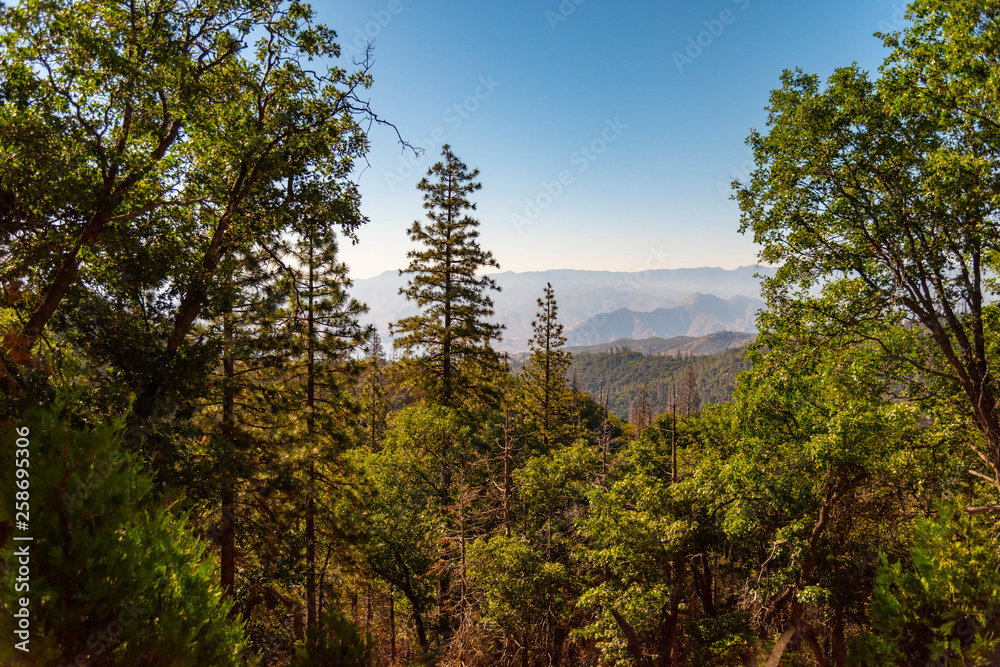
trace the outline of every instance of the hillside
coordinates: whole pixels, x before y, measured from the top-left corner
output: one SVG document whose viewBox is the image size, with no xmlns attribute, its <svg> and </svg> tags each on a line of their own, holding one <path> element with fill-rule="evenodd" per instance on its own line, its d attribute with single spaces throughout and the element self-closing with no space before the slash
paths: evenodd
<svg viewBox="0 0 1000 667">
<path fill-rule="evenodd" d="M 604 353 L 623 349 L 640 352 L 647 355 L 664 355 L 681 357 L 717 354 L 729 349 L 746 345 L 757 337 L 754 333 L 735 331 L 721 331 L 698 337 L 686 336 L 677 336 L 668 338 L 656 337 L 635 340 L 626 338 L 617 339 L 607 343 L 585 346 L 570 346 L 565 349 L 573 354 Z"/>
<path fill-rule="evenodd" d="M 737 374 L 751 367 L 744 359 L 746 347 L 736 347 L 716 354 L 686 357 L 644 354 L 638 351 L 621 348 L 608 352 L 574 354 L 569 373 L 571 382 L 603 403 L 606 395 L 609 411 L 627 420 L 630 405 L 644 390 L 648 391 L 654 417 L 670 410 L 671 390 L 676 385 L 683 404 L 685 373 L 689 366 L 693 368 L 701 405 L 720 403 L 731 399 Z"/>
</svg>

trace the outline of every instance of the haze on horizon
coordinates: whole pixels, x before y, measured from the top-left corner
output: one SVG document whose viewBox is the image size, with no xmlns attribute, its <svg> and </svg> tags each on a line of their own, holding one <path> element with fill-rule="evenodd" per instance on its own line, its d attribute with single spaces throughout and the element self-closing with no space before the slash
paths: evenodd
<svg viewBox="0 0 1000 667">
<path fill-rule="evenodd" d="M 419 158 L 402 150 L 391 127 L 372 126 L 368 162 L 356 175 L 369 223 L 360 230 L 358 245 L 343 244 L 341 255 L 357 280 L 404 267 L 411 245 L 404 231 L 424 213 L 416 186 L 446 142 L 470 168 L 478 168 L 483 189 L 476 194 L 482 246 L 492 251 L 504 272 L 560 268 L 622 271 L 712 266 L 730 269 L 758 263 L 752 239 L 739 234 L 739 206 L 729 199 L 731 179 L 745 179 L 753 165 L 745 140 L 751 128 L 764 129 L 769 92 L 778 86 L 781 71 L 798 67 L 826 78 L 835 68 L 855 62 L 874 71 L 887 53 L 873 33 L 902 28 L 904 3 L 888 0 L 811 3 L 751 0 L 710 0 L 706 2 L 611 3 L 594 0 L 523 0 L 464 3 L 454 0 L 421 4 L 408 0 L 363 0 L 348 4 L 316 4 L 320 20 L 339 33 L 342 67 L 361 57 L 366 41 L 374 40 L 370 107 L 413 144 L 427 149 Z"/>
</svg>

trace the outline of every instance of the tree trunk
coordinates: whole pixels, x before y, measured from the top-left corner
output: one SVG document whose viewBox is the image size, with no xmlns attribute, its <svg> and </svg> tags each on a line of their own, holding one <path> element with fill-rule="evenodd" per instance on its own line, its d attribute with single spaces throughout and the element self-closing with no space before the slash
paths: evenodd
<svg viewBox="0 0 1000 667">
<path fill-rule="evenodd" d="M 224 596 L 231 598 L 235 595 L 235 545 L 236 509 L 236 493 L 234 479 L 234 471 L 225 470 L 222 485 L 222 515 L 223 527 L 221 539 L 221 580 Z M 223 398 L 222 435 L 224 447 L 229 448 L 234 447 L 235 433 L 235 389 L 233 385 L 235 372 L 232 351 L 233 329 L 231 312 L 224 315 L 223 330 L 224 347 L 223 354 Z M 236 613 L 235 603 L 230 613 L 231 618 Z"/>
<path fill-rule="evenodd" d="M 702 554 L 700 558 L 702 567 L 700 571 L 695 560 L 692 559 L 691 564 L 692 574 L 696 590 L 702 603 L 706 616 L 713 618 L 717 616 L 717 611 L 714 604 L 714 588 L 713 577 L 710 565 L 707 558 Z"/>
<path fill-rule="evenodd" d="M 798 626 L 801 615 L 801 607 L 797 602 L 792 602 L 792 616 L 787 625 L 785 630 L 776 643 L 764 667 L 779 667 L 781 659 L 788 644 L 798 630 Z"/>
<path fill-rule="evenodd" d="M 637 666 L 644 667 L 649 664 L 649 660 L 643 654 L 641 641 L 633 627 L 629 624 L 625 618 L 612 608 L 610 611 L 614 620 L 622 631 L 626 639 L 626 647 L 627 651 Z"/>
<path fill-rule="evenodd" d="M 319 570 L 319 580 L 317 583 L 318 595 L 316 612 L 318 627 L 322 626 L 321 622 L 324 606 L 325 576 L 327 571 L 332 551 L 332 545 L 328 544 L 323 566 Z"/>
<path fill-rule="evenodd" d="M 413 615 L 414 623 L 418 638 L 418 642 L 422 652 L 426 654 L 429 649 L 429 644 L 427 637 L 423 616 L 417 610 L 413 610 Z"/>
<path fill-rule="evenodd" d="M 466 540 L 466 529 L 465 498 L 464 493 L 460 502 L 460 514 L 459 518 L 460 526 L 460 557 L 461 561 L 460 582 L 460 616 L 459 620 L 460 626 L 464 626 L 466 617 L 467 593 L 467 563 Z"/>
<path fill-rule="evenodd" d="M 451 254 L 452 212 L 450 207 L 448 213 L 447 233 L 444 266 L 444 293 L 443 297 L 444 315 L 444 325 L 442 351 L 442 399 L 444 404 L 450 406 L 452 402 L 452 380 L 451 376 L 452 368 L 451 349 L 452 321 L 452 261 Z M 451 195 L 449 186 L 449 200 Z"/>
<path fill-rule="evenodd" d="M 828 667 L 826 659 L 821 647 L 817 639 L 813 628 L 811 624 L 806 622 L 803 629 L 803 635 L 811 651 L 816 662 L 817 667 Z"/>
<path fill-rule="evenodd" d="M 312 447 L 314 440 L 316 410 L 315 395 L 315 340 L 316 334 L 314 301 L 315 283 L 314 260 L 312 238 L 310 234 L 309 244 L 307 338 L 307 383 L 306 408 L 308 444 Z M 316 622 L 316 550 L 315 515 L 315 482 L 316 478 L 315 465 L 310 456 L 307 484 L 306 506 L 307 576 L 306 596 L 307 600 L 307 629 L 314 629 Z"/>
<path fill-rule="evenodd" d="M 671 458 L 672 462 L 671 475 L 671 481 L 672 483 L 677 481 L 677 468 L 676 445 L 676 403 L 677 401 L 676 386 L 673 387 L 672 416 L 671 441 Z"/>
<path fill-rule="evenodd" d="M 395 612 L 394 597 L 395 593 L 394 586 L 390 583 L 389 592 L 389 614 L 390 636 L 390 663 L 395 666 L 396 660 L 396 635 Z"/>
<path fill-rule="evenodd" d="M 660 653 L 669 653 L 669 662 L 663 661 L 671 667 L 679 667 L 681 663 L 681 627 L 679 610 L 682 599 L 685 558 L 679 558 L 674 564 L 673 582 L 674 587 L 670 597 L 668 617 L 664 634 L 668 640 L 667 651 Z"/>
<path fill-rule="evenodd" d="M 91 247 L 98 239 L 126 196 L 137 185 L 145 170 L 137 170 L 123 177 L 115 187 L 113 176 L 111 181 L 106 181 L 99 203 L 86 227 L 74 246 L 64 256 L 61 264 L 48 288 L 44 292 L 44 297 L 31 315 L 23 330 L 23 339 L 29 351 L 57 309 L 60 303 L 75 282 L 79 271 L 80 261 L 79 254 L 82 249 Z M 180 120 L 174 120 L 159 139 L 150 156 L 150 166 L 163 158 L 169 148 L 178 138 L 182 124 Z"/>
<path fill-rule="evenodd" d="M 367 589 L 366 611 L 365 628 L 366 634 L 370 633 L 370 627 L 372 615 L 372 583 L 369 581 Z"/>
<path fill-rule="evenodd" d="M 512 459 L 513 439 L 512 432 L 513 428 L 510 424 L 509 408 L 505 412 L 503 458 L 504 456 L 504 474 L 502 495 L 503 527 L 505 537 L 510 537 L 511 533 L 511 526 L 512 478 L 512 469 L 513 463 Z"/>
<path fill-rule="evenodd" d="M 306 626 L 310 629 L 314 629 L 316 622 L 316 557 L 315 512 L 315 501 L 311 494 L 307 497 L 306 506 L 307 578 L 306 594 L 307 602 L 306 606 L 307 612 Z M 310 484 L 314 474 L 312 466 L 310 466 Z"/>
<path fill-rule="evenodd" d="M 235 592 L 234 580 L 235 568 L 235 521 L 236 515 L 235 493 L 231 481 L 227 480 L 223 482 L 222 499 L 222 514 L 223 528 L 221 538 L 221 582 L 225 597 L 233 597 Z"/>
<path fill-rule="evenodd" d="M 845 667 L 847 663 L 847 650 L 844 629 L 844 609 L 838 606 L 834 611 L 833 621 L 831 631 L 832 655 L 833 664 L 837 667 Z"/>
<path fill-rule="evenodd" d="M 759 667 L 759 663 L 758 658 L 762 642 L 759 638 L 752 644 L 748 642 L 743 648 L 741 652 L 741 659 L 743 663 L 743 667 Z"/>
</svg>

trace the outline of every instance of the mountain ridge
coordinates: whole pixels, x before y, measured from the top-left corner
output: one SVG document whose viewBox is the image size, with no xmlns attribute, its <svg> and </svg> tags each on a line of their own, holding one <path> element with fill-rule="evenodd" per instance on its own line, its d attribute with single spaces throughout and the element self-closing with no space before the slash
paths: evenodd
<svg viewBox="0 0 1000 667">
<path fill-rule="evenodd" d="M 699 337 L 677 336 L 668 338 L 656 337 L 641 339 L 622 338 L 601 344 L 586 346 L 568 346 L 563 349 L 574 355 L 607 353 L 622 349 L 639 352 L 651 356 L 673 356 L 678 357 L 714 355 L 730 349 L 742 347 L 756 339 L 756 334 L 750 332 L 720 331 Z"/>
<path fill-rule="evenodd" d="M 678 336 L 698 337 L 719 331 L 733 331 L 756 332 L 755 323 L 756 314 L 765 304 L 760 299 L 739 295 L 724 300 L 712 294 L 695 293 L 673 307 L 644 312 L 624 308 L 598 315 L 573 328 L 566 336 L 568 344 L 572 346 L 595 345 L 621 339 L 671 338 Z"/>
<path fill-rule="evenodd" d="M 559 319 L 567 332 L 600 315 L 622 309 L 644 312 L 673 307 L 696 293 L 727 299 L 735 296 L 760 297 L 760 280 L 753 274 L 773 275 L 773 268 L 749 265 L 732 269 L 709 267 L 664 269 L 630 272 L 563 269 L 523 272 L 506 271 L 488 274 L 502 288 L 500 293 L 491 293 L 496 314 L 493 321 L 505 324 L 504 339 L 495 346 L 502 351 L 517 352 L 526 350 L 532 333 L 531 324 L 537 309 L 536 300 L 541 297 L 546 283 L 552 283 L 559 309 Z M 398 271 L 387 271 L 371 278 L 354 280 L 350 295 L 367 304 L 371 312 L 361 320 L 373 324 L 388 341 L 388 323 L 417 312 L 417 308 L 397 291 L 407 283 L 408 275 L 399 276 Z M 720 325 L 702 327 L 701 333 L 727 328 L 742 328 L 732 322 L 720 320 Z"/>
</svg>

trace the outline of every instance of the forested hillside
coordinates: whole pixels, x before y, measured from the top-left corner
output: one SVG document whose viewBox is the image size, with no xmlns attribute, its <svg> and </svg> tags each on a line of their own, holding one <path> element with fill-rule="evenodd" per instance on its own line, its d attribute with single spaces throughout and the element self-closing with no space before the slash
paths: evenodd
<svg viewBox="0 0 1000 667">
<path fill-rule="evenodd" d="M 646 396 L 654 417 L 673 409 L 674 403 L 683 414 L 698 411 L 702 406 L 729 401 L 736 386 L 737 373 L 750 368 L 750 363 L 744 359 L 747 351 L 744 346 L 715 354 L 686 357 L 655 355 L 623 349 L 608 352 L 575 354 L 568 375 L 579 389 L 596 398 L 614 414 L 627 420 L 632 404 Z"/>
<path fill-rule="evenodd" d="M 716 354 L 732 348 L 746 346 L 756 338 L 756 334 L 736 331 L 721 331 L 698 337 L 680 336 L 665 338 L 656 337 L 641 339 L 620 339 L 602 344 L 590 346 L 568 346 L 566 350 L 573 354 L 580 354 L 609 352 L 621 349 L 637 351 L 651 355 L 667 355 L 680 357 Z"/>
<path fill-rule="evenodd" d="M 392 127 L 368 104 L 372 53 L 341 60 L 336 27 L 321 25 L 308 5 L 283 0 L 155 2 L 25 0 L 0 6 L 0 577 L 0 666 L 542 666 L 701 667 L 1000 665 L 1000 303 L 996 298 L 1000 250 L 1000 8 L 984 0 L 914 0 L 902 32 L 882 36 L 888 56 L 878 73 L 845 65 L 828 78 L 786 70 L 771 95 L 765 129 L 750 131 L 753 173 L 733 183 L 743 234 L 753 235 L 762 262 L 779 268 L 765 280 L 756 343 L 703 357 L 651 356 L 628 350 L 571 356 L 554 284 L 538 283 L 525 360 L 514 369 L 497 348 L 504 332 L 495 309 L 500 262 L 481 240 L 476 198 L 491 183 L 445 142 L 417 186 L 401 293 L 412 307 L 391 322 L 392 350 L 365 322 L 340 250 L 369 222 L 354 178 L 369 153 L 372 127 Z"/>
</svg>

